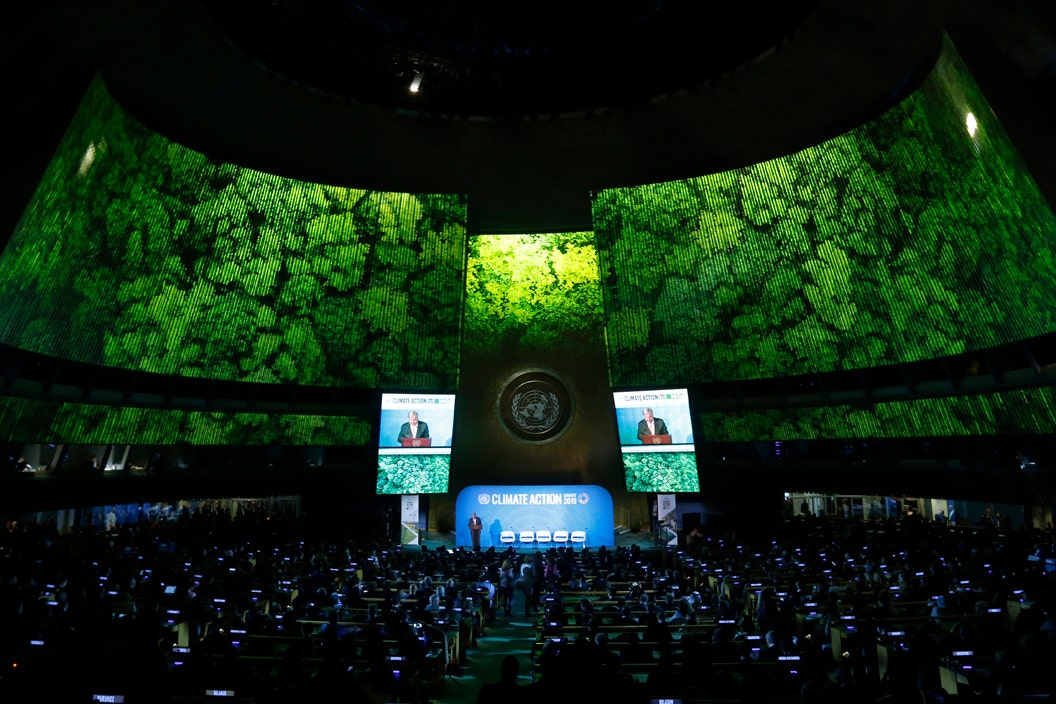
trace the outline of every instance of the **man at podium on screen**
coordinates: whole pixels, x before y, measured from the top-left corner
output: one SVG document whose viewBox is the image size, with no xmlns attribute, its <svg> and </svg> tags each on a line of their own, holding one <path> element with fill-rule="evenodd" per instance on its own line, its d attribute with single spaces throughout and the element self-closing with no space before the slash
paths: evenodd
<svg viewBox="0 0 1056 704">
<path fill-rule="evenodd" d="M 409 438 L 413 439 L 420 438 L 430 438 L 429 433 L 428 424 L 418 419 L 418 415 L 416 411 L 410 411 L 408 414 L 408 421 L 402 424 L 397 440 L 397 445 L 402 445 L 405 438 Z"/>
<path fill-rule="evenodd" d="M 643 411 L 643 418 L 638 424 L 637 437 L 640 442 L 647 443 L 646 436 L 670 435 L 663 419 L 655 418 L 651 408 L 645 408 Z"/>
</svg>

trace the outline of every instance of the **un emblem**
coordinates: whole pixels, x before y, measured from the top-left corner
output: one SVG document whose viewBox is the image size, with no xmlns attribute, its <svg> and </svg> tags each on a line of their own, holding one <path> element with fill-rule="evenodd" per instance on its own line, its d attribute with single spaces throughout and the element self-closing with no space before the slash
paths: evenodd
<svg viewBox="0 0 1056 704">
<path fill-rule="evenodd" d="M 533 389 L 523 392 L 514 393 L 510 403 L 510 413 L 513 420 L 521 429 L 527 432 L 545 432 L 552 428 L 560 417 L 561 408 L 559 399 L 556 393 L 543 391 L 538 389 Z"/>
<path fill-rule="evenodd" d="M 559 437 L 567 428 L 571 421 L 573 413 L 573 399 L 567 388 L 556 376 L 539 370 L 519 372 L 505 383 L 499 399 L 499 414 L 507 430 L 523 442 L 535 444 L 547 443 Z"/>
</svg>

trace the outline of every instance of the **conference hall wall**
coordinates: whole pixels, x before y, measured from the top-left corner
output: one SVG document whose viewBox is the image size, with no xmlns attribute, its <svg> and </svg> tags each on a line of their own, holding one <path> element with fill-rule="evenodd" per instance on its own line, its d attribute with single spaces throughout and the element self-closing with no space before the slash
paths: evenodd
<svg viewBox="0 0 1056 704">
<path fill-rule="evenodd" d="M 0 342 L 63 359 L 146 372 L 238 382 L 372 389 L 386 386 L 448 391 L 457 385 L 465 236 L 464 195 L 391 193 L 322 185 L 266 174 L 214 159 L 172 142 L 137 121 L 112 99 L 101 79 L 92 84 L 0 260 Z M 0 413 L 8 439 L 25 442 L 223 445 L 350 446 L 369 448 L 374 420 L 369 410 L 346 415 L 276 414 L 168 410 L 0 397 Z M 372 467 L 365 473 L 373 487 Z"/>
<path fill-rule="evenodd" d="M 1051 332 L 1056 269 L 1053 251 L 1054 217 L 949 44 L 931 75 L 907 100 L 869 123 L 810 149 L 742 169 L 666 183 L 604 190 L 591 194 L 595 233 L 466 236 L 465 196 L 383 193 L 299 182 L 223 163 L 173 143 L 135 121 L 115 104 L 99 81 L 93 85 L 0 262 L 0 340 L 27 350 L 107 366 L 224 380 L 456 394 L 448 498 L 470 484 L 595 484 L 617 491 L 627 487 L 612 392 L 690 388 L 703 383 L 863 368 L 956 354 Z M 523 404 L 553 394 L 555 407 Z M 723 423 L 697 414 L 695 420 L 711 430 Z M 633 503 L 614 492 L 617 515 Z"/>
<path fill-rule="evenodd" d="M 615 386 L 676 385 L 795 375 L 872 367 L 960 354 L 1054 331 L 1053 301 L 1056 297 L 1056 219 L 949 42 L 931 74 L 915 92 L 879 118 L 813 148 L 745 168 L 672 182 L 604 190 L 593 195 L 593 212 L 602 280 L 611 384 Z"/>
<path fill-rule="evenodd" d="M 554 233 L 522 235 L 472 235 L 469 240 L 461 374 L 452 457 L 452 489 L 480 483 L 541 484 L 579 483 L 618 486 L 618 444 L 608 385 L 598 264 L 592 233 Z"/>
<path fill-rule="evenodd" d="M 932 73 L 914 93 L 877 119 L 814 147 L 745 168 L 671 182 L 603 190 L 591 195 L 601 274 L 610 383 L 616 388 L 698 384 L 870 368 L 965 353 L 1054 331 L 1056 219 L 948 40 Z M 699 398 L 697 443 L 835 438 L 954 436 L 1052 432 L 1052 393 L 1049 389 L 873 405 L 731 413 L 707 412 L 707 398 Z M 718 467 L 714 465 L 700 470 L 706 492 Z"/>
</svg>

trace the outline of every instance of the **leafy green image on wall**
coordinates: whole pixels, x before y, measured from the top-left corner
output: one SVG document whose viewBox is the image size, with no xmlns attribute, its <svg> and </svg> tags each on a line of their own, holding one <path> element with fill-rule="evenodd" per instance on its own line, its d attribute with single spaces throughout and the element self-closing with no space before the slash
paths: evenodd
<svg viewBox="0 0 1056 704">
<path fill-rule="evenodd" d="M 631 492 L 700 492 L 700 485 L 695 452 L 644 452 L 628 453 L 622 454 L 627 490 Z"/>
<path fill-rule="evenodd" d="M 450 455 L 442 454 L 417 455 L 412 454 L 380 454 L 378 458 L 379 466 L 376 493 L 392 495 L 413 494 L 446 493 L 448 489 L 450 469 Z"/>
<path fill-rule="evenodd" d="M 949 42 L 927 81 L 902 103 L 864 126 L 801 152 L 734 171 L 671 182 L 601 191 L 593 196 L 593 212 L 603 281 L 611 384 L 631 386 L 747 379 L 862 368 L 961 353 L 1053 331 L 1056 294 L 1056 219 Z"/>
<path fill-rule="evenodd" d="M 1056 433 L 1056 388 L 1036 388 L 996 392 L 988 394 L 929 398 L 858 405 L 849 405 L 741 412 L 705 412 L 700 415 L 703 432 L 708 441 L 720 442 L 880 438 L 900 438 L 950 436 L 1028 435 Z"/>
<path fill-rule="evenodd" d="M 485 354 L 510 346 L 543 349 L 569 343 L 571 339 L 598 340 L 603 326 L 602 303 L 597 256 L 592 232 L 530 235 L 476 235 L 470 238 L 466 280 L 465 345 Z"/>
<path fill-rule="evenodd" d="M 169 445 L 180 443 L 201 445 L 365 446 L 370 438 L 371 422 L 366 416 L 334 416 L 291 414 L 188 411 L 0 397 L 0 427 L 4 427 L 8 438 L 14 441 L 37 443 Z"/>
<path fill-rule="evenodd" d="M 0 262 L 0 340 L 13 346 L 73 360 L 160 373 L 227 380 L 360 387 L 393 386 L 443 390 L 457 386 L 465 245 L 465 196 L 392 193 L 323 185 L 270 175 L 206 157 L 154 133 L 121 110 L 97 78 L 89 90 Z"/>
</svg>

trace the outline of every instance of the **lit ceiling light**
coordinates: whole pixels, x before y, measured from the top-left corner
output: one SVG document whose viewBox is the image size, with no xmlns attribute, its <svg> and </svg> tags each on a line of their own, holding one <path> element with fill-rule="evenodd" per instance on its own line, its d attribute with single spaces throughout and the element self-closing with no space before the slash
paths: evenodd
<svg viewBox="0 0 1056 704">
<path fill-rule="evenodd" d="M 85 177 L 92 166 L 94 162 L 96 154 L 96 147 L 93 141 L 88 146 L 81 160 L 78 170 L 78 176 Z"/>
<path fill-rule="evenodd" d="M 409 90 L 411 93 L 415 93 L 419 92 L 420 85 L 424 77 L 424 73 L 418 71 L 415 75 L 410 85 Z"/>
</svg>

